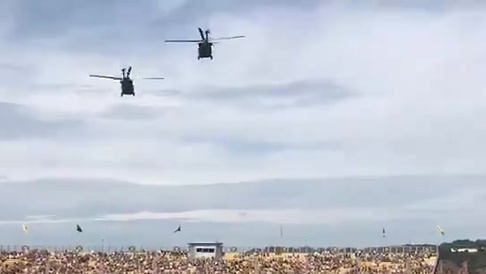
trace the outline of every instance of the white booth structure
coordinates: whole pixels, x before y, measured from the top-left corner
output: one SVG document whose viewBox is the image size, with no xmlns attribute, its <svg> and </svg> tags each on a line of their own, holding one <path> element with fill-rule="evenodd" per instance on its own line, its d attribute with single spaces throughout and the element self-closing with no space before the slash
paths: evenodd
<svg viewBox="0 0 486 274">
<path fill-rule="evenodd" d="M 193 243 L 188 243 L 189 251 L 189 258 L 191 259 L 212 258 L 219 259 L 223 257 L 224 256 L 223 247 L 223 243 L 219 242 L 191 242 Z"/>
</svg>

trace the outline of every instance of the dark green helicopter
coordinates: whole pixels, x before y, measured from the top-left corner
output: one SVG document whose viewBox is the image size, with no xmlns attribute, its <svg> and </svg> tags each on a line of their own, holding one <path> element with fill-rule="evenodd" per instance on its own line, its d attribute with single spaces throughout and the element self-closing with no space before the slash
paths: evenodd
<svg viewBox="0 0 486 274">
<path fill-rule="evenodd" d="M 213 57 L 212 52 L 212 47 L 214 43 L 217 43 L 217 41 L 224 40 L 228 40 L 240 38 L 244 38 L 246 36 L 235 36 L 229 37 L 213 38 L 209 38 L 210 30 L 208 29 L 204 31 L 200 28 L 198 28 L 201 38 L 200 40 L 165 40 L 165 42 L 181 42 L 198 43 L 198 60 L 205 58 L 210 58 L 212 61 Z"/>
<path fill-rule="evenodd" d="M 120 81 L 121 85 L 121 97 L 123 97 L 123 95 L 130 95 L 135 96 L 135 90 L 133 82 L 133 79 L 130 78 L 130 74 L 132 69 L 131 65 L 128 69 L 123 68 L 122 71 L 122 77 L 117 77 L 100 75 L 96 75 L 92 74 L 88 76 L 91 77 L 109 79 L 116 80 Z M 140 79 L 151 80 L 162 80 L 165 78 L 159 77 L 151 77 L 149 78 L 142 78 Z"/>
</svg>

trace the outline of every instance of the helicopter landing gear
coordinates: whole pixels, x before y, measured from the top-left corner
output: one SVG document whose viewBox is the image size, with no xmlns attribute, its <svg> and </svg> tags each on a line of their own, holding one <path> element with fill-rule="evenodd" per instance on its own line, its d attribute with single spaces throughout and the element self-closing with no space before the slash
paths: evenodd
<svg viewBox="0 0 486 274">
<path fill-rule="evenodd" d="M 202 58 L 199 56 L 196 58 L 199 60 Z"/>
<path fill-rule="evenodd" d="M 210 56 L 210 60 L 213 60 L 213 56 L 211 54 Z"/>
<path fill-rule="evenodd" d="M 123 97 L 123 93 L 122 94 L 121 92 L 120 97 Z"/>
</svg>

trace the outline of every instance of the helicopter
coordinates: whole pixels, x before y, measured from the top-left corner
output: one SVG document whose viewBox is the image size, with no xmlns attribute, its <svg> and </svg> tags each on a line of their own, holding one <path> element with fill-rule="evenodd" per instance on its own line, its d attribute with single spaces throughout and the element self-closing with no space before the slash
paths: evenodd
<svg viewBox="0 0 486 274">
<path fill-rule="evenodd" d="M 130 95 L 135 96 L 135 91 L 133 81 L 134 80 L 130 78 L 130 74 L 133 67 L 129 66 L 128 69 L 124 68 L 120 71 L 122 71 L 122 77 L 117 77 L 100 75 L 90 74 L 89 77 L 101 78 L 108 79 L 116 80 L 120 81 L 121 85 L 121 98 L 125 95 Z M 150 78 L 143 78 L 141 79 L 150 80 L 162 80 L 165 78 L 159 77 L 152 77 Z"/>
<path fill-rule="evenodd" d="M 212 61 L 213 57 L 212 52 L 212 47 L 214 43 L 218 43 L 214 41 L 224 40 L 227 40 L 240 38 L 244 38 L 246 36 L 234 36 L 230 37 L 214 38 L 209 38 L 210 30 L 208 29 L 204 31 L 200 28 L 198 28 L 201 38 L 201 40 L 165 40 L 165 42 L 189 42 L 198 43 L 198 60 L 205 58 L 210 58 Z"/>
</svg>

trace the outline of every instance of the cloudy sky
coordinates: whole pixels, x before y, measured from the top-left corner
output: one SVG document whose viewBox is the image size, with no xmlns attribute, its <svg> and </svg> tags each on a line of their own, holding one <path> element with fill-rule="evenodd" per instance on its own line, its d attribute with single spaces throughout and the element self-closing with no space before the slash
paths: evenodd
<svg viewBox="0 0 486 274">
<path fill-rule="evenodd" d="M 483 118 L 486 114 L 486 39 L 486 7 L 478 1 L 408 1 L 291 1 L 147 0 L 142 2 L 124 1 L 4 0 L 0 5 L 0 181 L 34 180 L 52 178 L 123 180 L 143 184 L 177 185 L 253 181 L 277 178 L 281 179 L 436 174 L 482 174 L 486 165 L 486 125 Z M 197 27 L 211 28 L 213 37 L 243 35 L 248 38 L 217 44 L 214 49 L 215 60 L 198 60 L 196 44 L 164 44 L 165 39 L 192 39 L 198 37 Z M 133 66 L 133 77 L 166 77 L 164 81 L 136 81 L 137 97 L 119 97 L 119 83 L 87 77 L 90 73 L 118 75 L 121 67 Z"/>
</svg>

